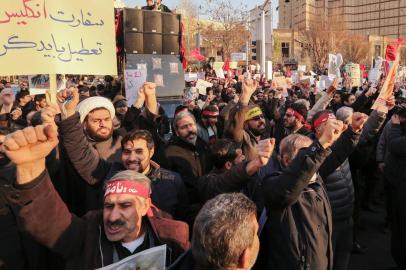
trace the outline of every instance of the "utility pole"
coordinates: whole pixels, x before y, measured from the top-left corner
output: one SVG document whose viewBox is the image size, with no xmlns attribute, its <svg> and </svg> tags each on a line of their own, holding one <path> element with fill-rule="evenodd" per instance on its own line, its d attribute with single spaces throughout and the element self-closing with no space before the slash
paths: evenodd
<svg viewBox="0 0 406 270">
<path fill-rule="evenodd" d="M 261 13 L 261 26 L 262 30 L 261 37 L 261 71 L 264 76 L 266 75 L 265 70 L 266 60 L 266 42 L 265 19 L 265 10 L 267 5 L 270 0 L 265 0 L 264 4 L 260 8 L 262 12 Z M 272 28 L 272 22 L 271 24 L 271 30 Z M 272 8 L 270 12 L 272 13 Z M 271 17 L 272 19 L 272 14 Z"/>
</svg>

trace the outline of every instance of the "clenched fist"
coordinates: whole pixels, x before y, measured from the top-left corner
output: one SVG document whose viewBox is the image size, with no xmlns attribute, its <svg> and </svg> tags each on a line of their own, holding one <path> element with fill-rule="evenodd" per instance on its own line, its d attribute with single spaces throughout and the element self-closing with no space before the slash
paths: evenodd
<svg viewBox="0 0 406 270">
<path fill-rule="evenodd" d="M 352 122 L 351 126 L 353 131 L 356 132 L 360 132 L 363 128 L 364 125 L 368 118 L 368 117 L 366 114 L 358 112 L 354 112 L 352 116 Z"/>
<path fill-rule="evenodd" d="M 20 185 L 31 181 L 38 176 L 41 172 L 45 170 L 45 158 L 52 150 L 52 149 L 58 145 L 58 141 L 57 132 L 52 125 L 41 125 L 34 127 L 28 127 L 8 135 L 5 139 L 4 143 L 5 153 L 9 158 L 17 167 L 17 181 Z"/>
<path fill-rule="evenodd" d="M 259 160 L 261 165 L 264 166 L 268 163 L 269 160 L 272 155 L 275 145 L 275 139 L 273 138 L 270 139 L 260 140 L 257 145 L 258 159 Z"/>
<path fill-rule="evenodd" d="M 333 119 L 328 119 L 324 127 L 321 135 L 319 139 L 320 144 L 324 147 L 322 148 L 327 148 L 334 144 L 336 140 L 340 137 L 342 133 L 345 129 L 343 122 L 339 120 Z"/>
<path fill-rule="evenodd" d="M 57 95 L 58 105 L 60 106 L 62 119 L 66 119 L 75 114 L 77 105 L 78 105 L 79 101 L 79 93 L 77 88 L 75 87 L 70 87 L 70 88 L 63 90 L 60 91 Z"/>
</svg>

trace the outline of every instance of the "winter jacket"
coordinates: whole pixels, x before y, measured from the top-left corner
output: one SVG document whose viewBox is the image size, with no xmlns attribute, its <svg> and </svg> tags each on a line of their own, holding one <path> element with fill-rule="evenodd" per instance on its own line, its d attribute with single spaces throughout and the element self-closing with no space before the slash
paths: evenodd
<svg viewBox="0 0 406 270">
<path fill-rule="evenodd" d="M 269 211 L 268 222 L 265 226 L 265 231 L 261 237 L 263 245 L 262 258 L 259 263 L 263 268 L 257 269 L 308 269 L 323 270 L 332 268 L 332 247 L 331 243 L 332 223 L 332 215 L 330 203 L 322 180 L 329 175 L 348 158 L 358 142 L 360 134 L 353 132 L 350 128 L 345 131 L 330 149 L 323 149 L 316 140 L 309 148 L 300 151 L 289 167 L 273 176 L 268 176 L 263 180 L 262 187 L 264 194 L 265 204 Z M 308 181 L 318 172 L 317 182 L 309 185 Z M 274 243 L 289 243 L 286 245 L 280 245 Z"/>
<path fill-rule="evenodd" d="M 332 173 L 324 178 L 324 180 L 332 209 L 333 217 L 333 221 L 343 220 L 351 218 L 353 214 L 354 200 L 354 189 L 349 159 L 347 159 Z M 365 124 L 363 129 L 359 137 L 359 143 L 353 146 L 354 151 L 350 151 L 351 155 L 350 160 L 355 163 L 354 158 L 366 160 L 365 155 L 367 151 L 368 142 L 370 142 L 378 132 L 385 119 L 385 115 L 377 112 L 378 111 L 373 111 Z M 359 165 L 363 161 L 357 161 Z"/>
<path fill-rule="evenodd" d="M 332 252 L 331 235 L 332 231 L 331 208 L 321 178 L 317 174 L 320 167 L 331 151 L 320 146 L 317 141 L 309 147 L 300 151 L 289 167 L 266 178 L 262 185 L 265 202 L 268 210 L 268 218 L 261 236 L 261 247 L 259 259 L 255 269 L 281 269 L 292 270 L 301 269 L 324 270 L 332 268 Z M 309 181 L 316 175 L 317 180 L 309 185 Z"/>
<path fill-rule="evenodd" d="M 64 257 L 66 261 L 66 269 L 94 269 L 113 263 L 113 252 L 115 243 L 109 241 L 105 236 L 101 210 L 89 212 L 81 219 L 70 213 L 54 189 L 45 170 L 41 175 L 28 184 L 3 187 L 2 190 L 6 195 L 9 202 L 16 210 L 21 228 L 42 244 Z M 144 217 L 145 230 L 152 235 L 146 244 L 146 248 L 167 244 L 170 256 L 167 260 L 168 264 L 172 262 L 189 247 L 187 225 L 181 222 L 162 218 L 158 214 L 151 217 Z"/>
<path fill-rule="evenodd" d="M 193 145 L 177 137 L 173 137 L 169 142 L 165 150 L 165 154 L 167 162 L 166 166 L 169 169 L 180 173 L 187 189 L 189 197 L 192 203 L 197 201 L 199 197 L 197 186 L 198 178 L 208 173 L 212 169 L 211 154 L 209 147 L 203 140 L 197 137 L 196 144 Z"/>
<path fill-rule="evenodd" d="M 7 201 L 6 194 L 0 193 L 0 269 L 11 270 L 26 270 L 41 269 L 39 263 L 41 247 L 30 237 L 24 232 L 19 230 L 18 227 L 17 218 L 13 212 L 12 207 Z M 10 162 L 0 167 L 0 186 L 10 186 L 14 182 L 16 175 L 16 166 Z"/>
<path fill-rule="evenodd" d="M 388 121 L 384 127 L 379 139 L 377 146 L 376 153 L 376 161 L 379 163 L 383 163 L 386 159 L 389 153 L 388 152 L 387 145 L 388 141 L 389 133 L 392 127 L 392 125 L 391 121 Z"/>
<path fill-rule="evenodd" d="M 59 123 L 60 134 L 62 143 L 66 150 L 70 160 L 77 171 L 84 180 L 90 185 L 97 185 L 101 187 L 103 182 L 111 178 L 116 173 L 125 169 L 121 162 L 111 162 L 102 158 L 98 151 L 92 147 L 84 135 L 79 120 L 79 113 Z M 146 176 L 152 181 L 151 186 L 152 193 L 151 197 L 153 204 L 162 210 L 177 218 L 183 219 L 185 209 L 188 205 L 188 201 L 186 191 L 181 179 L 178 174 L 167 170 L 161 169 L 158 164 L 151 161 L 151 170 Z M 102 206 L 103 193 L 101 188 L 99 188 L 97 201 L 99 206 L 98 209 Z"/>
<path fill-rule="evenodd" d="M 198 188 L 200 199 L 202 205 L 207 201 L 211 199 L 220 194 L 234 192 L 240 192 L 252 178 L 247 174 L 246 169 L 248 162 L 244 162 L 233 166 L 230 170 L 218 169 L 214 169 L 209 173 L 203 176 L 198 179 Z"/>
<path fill-rule="evenodd" d="M 388 155 L 385 161 L 384 176 L 395 189 L 406 181 L 406 170 L 404 169 L 406 165 L 406 133 L 404 129 L 398 124 L 393 124 L 389 131 L 387 145 Z"/>
</svg>

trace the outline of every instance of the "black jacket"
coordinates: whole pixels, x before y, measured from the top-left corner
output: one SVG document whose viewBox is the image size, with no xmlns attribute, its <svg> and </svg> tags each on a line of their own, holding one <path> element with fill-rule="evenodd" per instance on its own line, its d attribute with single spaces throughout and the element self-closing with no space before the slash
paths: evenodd
<svg viewBox="0 0 406 270">
<path fill-rule="evenodd" d="M 79 113 L 59 123 L 59 128 L 62 139 L 63 146 L 65 147 L 70 160 L 75 168 L 83 179 L 90 185 L 99 185 L 119 171 L 125 170 L 121 162 L 111 162 L 102 158 L 96 149 L 92 147 L 84 135 L 79 119 Z M 188 201 L 185 188 L 179 174 L 166 170 L 160 168 L 159 165 L 151 161 L 151 170 L 147 175 L 152 182 L 151 187 L 152 192 L 151 196 L 152 202 L 155 206 L 177 218 L 183 219 L 185 209 L 188 205 Z M 102 206 L 103 193 L 100 188 L 99 201 L 99 207 Z"/>
<path fill-rule="evenodd" d="M 402 130 L 402 126 L 397 124 L 393 124 L 389 131 L 388 142 L 387 141 L 388 154 L 385 161 L 385 166 L 384 173 L 385 177 L 391 185 L 395 188 L 406 181 L 406 172 L 405 168 L 406 164 L 406 131 Z"/>
<path fill-rule="evenodd" d="M 212 165 L 210 158 L 210 148 L 203 140 L 198 137 L 195 146 L 177 137 L 173 137 L 169 142 L 165 150 L 166 162 L 166 168 L 180 173 L 187 189 L 189 197 L 192 203 L 197 202 L 199 197 L 197 185 L 198 178 L 210 172 Z"/>
<path fill-rule="evenodd" d="M 331 235 L 332 231 L 331 208 L 321 178 L 317 174 L 318 170 L 331 151 L 320 146 L 317 141 L 309 147 L 300 151 L 288 167 L 284 170 L 266 178 L 263 183 L 263 192 L 268 213 L 268 218 L 261 236 L 261 250 L 256 269 L 284 269 L 288 270 L 301 269 L 324 270 L 332 268 L 332 252 Z M 310 185 L 308 181 L 317 175 L 317 180 Z"/>
</svg>

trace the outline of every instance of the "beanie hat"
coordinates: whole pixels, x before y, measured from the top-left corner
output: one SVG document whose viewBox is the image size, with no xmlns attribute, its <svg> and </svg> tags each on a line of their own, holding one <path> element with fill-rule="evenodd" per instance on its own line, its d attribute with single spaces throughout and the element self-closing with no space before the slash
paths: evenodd
<svg viewBox="0 0 406 270">
<path fill-rule="evenodd" d="M 102 108 L 103 108 L 109 111 L 112 118 L 115 116 L 115 109 L 112 103 L 109 99 L 103 97 L 95 96 L 94 97 L 90 97 L 80 102 L 77 106 L 76 111 L 78 111 L 80 115 L 80 121 L 82 124 L 84 120 L 89 113 L 95 109 Z"/>
</svg>

